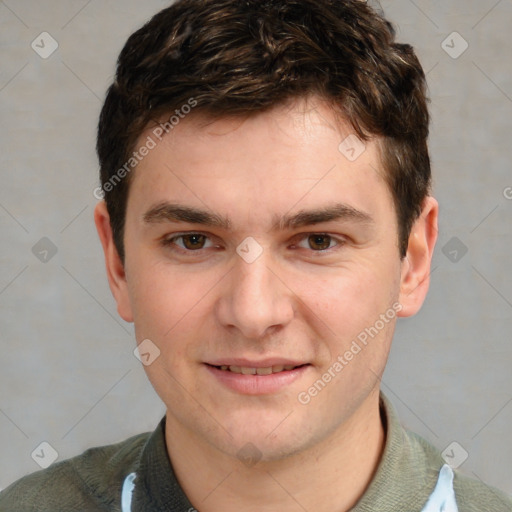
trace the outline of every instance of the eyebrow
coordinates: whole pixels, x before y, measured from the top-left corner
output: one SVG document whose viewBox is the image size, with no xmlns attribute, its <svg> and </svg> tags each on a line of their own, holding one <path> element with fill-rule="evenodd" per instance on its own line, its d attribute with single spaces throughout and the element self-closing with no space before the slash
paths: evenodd
<svg viewBox="0 0 512 512">
<path fill-rule="evenodd" d="M 272 227 L 273 231 L 298 228 L 330 221 L 354 221 L 361 224 L 375 224 L 374 220 L 370 214 L 343 203 L 336 203 L 321 208 L 309 210 L 302 210 L 291 215 L 287 214 L 281 217 L 275 216 Z M 143 221 L 148 224 L 170 222 L 183 222 L 230 230 L 233 224 L 229 218 L 197 208 L 173 203 L 163 202 L 149 209 L 143 216 Z"/>
<path fill-rule="evenodd" d="M 230 229 L 232 224 L 227 218 L 207 211 L 192 207 L 171 203 L 163 202 L 148 210 L 143 216 L 144 223 L 182 222 L 197 224 L 214 227 L 222 228 L 226 230 Z"/>
<path fill-rule="evenodd" d="M 274 230 L 294 229 L 306 226 L 332 221 L 354 221 L 363 224 L 373 224 L 374 221 L 370 214 L 346 204 L 340 203 L 326 206 L 318 209 L 308 210 L 301 210 L 297 213 L 292 215 L 285 215 L 281 218 L 277 218 L 272 226 Z"/>
</svg>

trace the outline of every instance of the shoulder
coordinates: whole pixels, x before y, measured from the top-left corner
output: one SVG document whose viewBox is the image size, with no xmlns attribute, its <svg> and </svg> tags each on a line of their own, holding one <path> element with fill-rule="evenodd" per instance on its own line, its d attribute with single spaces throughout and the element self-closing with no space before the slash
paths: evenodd
<svg viewBox="0 0 512 512">
<path fill-rule="evenodd" d="M 488 485 L 477 479 L 464 474 L 461 470 L 453 469 L 453 487 L 458 507 L 458 512 L 512 512 L 512 497 L 498 489 Z M 420 450 L 424 452 L 431 468 L 436 468 L 445 463 L 439 450 L 419 435 L 409 431 L 408 436 L 411 442 L 415 443 Z"/>
<path fill-rule="evenodd" d="M 454 476 L 453 485 L 457 503 L 459 508 L 459 512 L 485 512 L 489 511 L 498 512 L 512 512 L 512 498 L 503 492 L 478 480 L 465 475 L 458 470 L 454 470 Z"/>
<path fill-rule="evenodd" d="M 464 474 L 461 470 L 453 469 L 453 487 L 459 512 L 512 512 L 512 497 L 500 490 L 488 485 L 477 479 Z M 419 435 L 406 429 L 407 442 L 411 444 L 413 453 L 415 453 L 415 460 L 426 466 L 427 471 L 426 475 L 435 473 L 437 479 L 440 468 L 445 462 L 441 455 L 441 452 L 428 441 Z"/>
<path fill-rule="evenodd" d="M 29 475 L 15 482 L 0 493 L 0 511 L 5 512 L 53 512 L 57 510 L 82 511 L 117 510 L 123 481 L 127 474 L 135 470 L 142 450 L 150 434 L 144 433 L 132 437 L 122 442 L 106 446 L 91 448 L 78 456 L 56 463 L 47 469 Z"/>
</svg>

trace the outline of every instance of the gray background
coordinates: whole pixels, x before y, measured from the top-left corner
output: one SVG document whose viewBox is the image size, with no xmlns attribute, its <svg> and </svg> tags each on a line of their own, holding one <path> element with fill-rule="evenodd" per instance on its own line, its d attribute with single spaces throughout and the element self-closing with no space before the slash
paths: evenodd
<svg viewBox="0 0 512 512">
<path fill-rule="evenodd" d="M 113 443 L 139 432 L 152 430 L 165 411 L 132 352 L 135 346 L 132 327 L 119 319 L 106 281 L 101 250 L 92 221 L 97 173 L 94 142 L 97 119 L 107 85 L 112 79 L 116 57 L 128 35 L 150 16 L 169 3 L 156 0 L 6 0 L 0 3 L 0 178 L 0 488 L 39 467 L 30 455 L 43 441 L 49 442 L 63 460 L 95 445 Z M 382 387 L 396 406 L 405 425 L 424 436 L 442 450 L 455 440 L 458 444 L 450 456 L 463 459 L 462 447 L 469 455 L 460 470 L 512 494 L 512 293 L 511 246 L 512 199 L 511 142 L 512 87 L 512 0 L 389 0 L 380 2 L 387 16 L 396 23 L 400 40 L 414 44 L 428 74 L 433 118 L 431 144 L 435 189 L 441 208 L 440 236 L 433 266 L 431 292 L 421 312 L 414 318 L 399 321 L 392 353 Z M 30 46 L 46 30 L 60 45 L 48 59 L 42 59 Z M 58 248 L 56 254 L 40 252 L 50 248 L 46 240 L 32 248 L 45 236 Z M 470 46 L 460 57 L 463 41 L 450 34 L 456 30 Z"/>
</svg>

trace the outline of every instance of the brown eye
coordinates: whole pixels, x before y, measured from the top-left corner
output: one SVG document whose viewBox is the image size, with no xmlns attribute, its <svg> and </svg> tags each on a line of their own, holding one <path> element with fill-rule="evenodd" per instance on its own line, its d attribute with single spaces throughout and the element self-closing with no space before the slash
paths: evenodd
<svg viewBox="0 0 512 512">
<path fill-rule="evenodd" d="M 195 250 L 203 248 L 207 237 L 201 234 L 193 234 L 189 235 L 183 235 L 178 238 L 182 238 L 184 247 L 189 250 Z"/>
<path fill-rule="evenodd" d="M 332 240 L 329 235 L 317 234 L 308 236 L 308 242 L 310 246 L 313 250 L 325 250 L 329 248 Z"/>
</svg>

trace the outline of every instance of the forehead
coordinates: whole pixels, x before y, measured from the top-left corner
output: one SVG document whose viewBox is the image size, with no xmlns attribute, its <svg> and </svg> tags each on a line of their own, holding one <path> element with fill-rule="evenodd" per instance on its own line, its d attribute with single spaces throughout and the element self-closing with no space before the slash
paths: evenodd
<svg viewBox="0 0 512 512">
<path fill-rule="evenodd" d="M 154 147 L 138 164 L 132 180 L 129 202 L 146 205 L 180 201 L 233 215 L 255 216 L 258 211 L 269 213 L 268 223 L 275 223 L 276 214 L 301 208 L 322 206 L 321 203 L 343 203 L 358 209 L 376 213 L 379 207 L 389 207 L 391 199 L 385 183 L 378 144 L 373 140 L 363 142 L 358 139 L 350 125 L 337 116 L 329 105 L 320 101 L 296 101 L 248 117 L 208 118 L 199 112 L 184 116 L 165 133 L 161 134 L 165 119 L 160 126 L 148 128 L 139 139 L 140 143 L 150 139 L 154 141 Z"/>
</svg>

